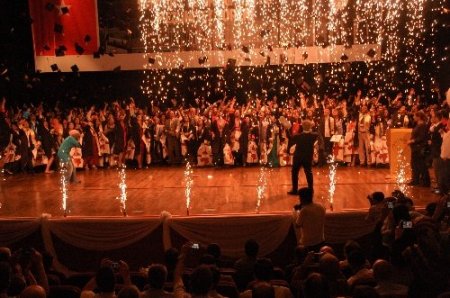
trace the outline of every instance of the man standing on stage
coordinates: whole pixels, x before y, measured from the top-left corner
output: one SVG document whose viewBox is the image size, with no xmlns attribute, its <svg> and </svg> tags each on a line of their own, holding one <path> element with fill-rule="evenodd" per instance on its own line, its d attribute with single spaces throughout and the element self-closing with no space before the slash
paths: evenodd
<svg viewBox="0 0 450 298">
<path fill-rule="evenodd" d="M 61 163 L 61 167 L 65 167 L 66 171 L 65 176 L 66 181 L 76 183 L 80 182 L 76 178 L 76 170 L 72 161 L 70 153 L 72 148 L 80 148 L 81 146 L 79 142 L 80 140 L 80 134 L 78 130 L 71 130 L 68 137 L 63 141 L 58 151 L 58 157 Z"/>
<path fill-rule="evenodd" d="M 368 109 L 366 105 L 363 105 L 359 114 L 358 137 L 359 144 L 358 145 L 360 166 L 366 166 L 371 163 L 370 158 L 370 133 L 369 131 L 371 123 L 371 117 L 369 113 L 368 114 Z"/>
<path fill-rule="evenodd" d="M 287 193 L 293 195 L 298 195 L 298 180 L 299 170 L 303 167 L 306 177 L 309 189 L 313 190 L 313 182 L 312 163 L 313 159 L 314 145 L 317 140 L 318 136 L 317 134 L 312 132 L 312 122 L 308 120 L 304 120 L 302 123 L 303 132 L 299 134 L 294 135 L 290 141 L 290 145 L 288 151 L 288 153 L 291 146 L 295 145 L 295 150 L 293 156 L 293 163 L 291 175 L 292 179 L 292 190 Z"/>
</svg>

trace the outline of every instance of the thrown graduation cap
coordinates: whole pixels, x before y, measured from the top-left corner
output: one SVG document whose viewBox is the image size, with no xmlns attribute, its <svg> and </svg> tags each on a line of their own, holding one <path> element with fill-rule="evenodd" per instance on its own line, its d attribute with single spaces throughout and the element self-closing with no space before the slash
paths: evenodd
<svg viewBox="0 0 450 298">
<path fill-rule="evenodd" d="M 55 56 L 60 57 L 65 55 L 65 51 L 67 51 L 67 48 L 63 45 L 59 46 L 59 47 L 55 49 Z"/>
<path fill-rule="evenodd" d="M 68 14 L 69 12 L 69 8 L 66 6 L 61 8 L 61 13 L 64 14 Z"/>
<path fill-rule="evenodd" d="M 208 58 L 207 56 L 202 56 L 204 57 L 201 57 L 198 59 L 198 63 L 201 64 L 203 64 L 207 62 Z"/>
<path fill-rule="evenodd" d="M 155 58 L 151 57 L 148 58 L 148 63 L 150 64 L 154 64 L 156 62 Z"/>
<path fill-rule="evenodd" d="M 84 38 L 84 42 L 87 43 L 89 43 L 92 39 L 90 35 L 86 35 Z"/>
<path fill-rule="evenodd" d="M 342 61 L 347 61 L 349 58 L 345 53 L 343 54 L 342 55 L 340 58 Z"/>
<path fill-rule="evenodd" d="M 120 72 L 121 70 L 121 66 L 118 66 L 114 68 L 113 71 L 116 72 Z"/>
<path fill-rule="evenodd" d="M 57 64 L 53 64 L 50 66 L 52 71 L 54 72 L 59 70 L 58 65 Z"/>
<path fill-rule="evenodd" d="M 244 53 L 249 53 L 250 51 L 249 47 L 248 46 L 244 46 L 243 45 L 242 50 Z"/>
<path fill-rule="evenodd" d="M 77 53 L 77 54 L 82 55 L 84 52 L 84 48 L 77 43 L 75 43 L 75 49 Z"/>
<path fill-rule="evenodd" d="M 372 58 L 376 55 L 376 51 L 372 48 L 366 53 L 370 58 Z"/>
<path fill-rule="evenodd" d="M 227 66 L 232 67 L 234 67 L 236 64 L 237 60 L 235 59 L 228 59 L 227 62 Z"/>
<path fill-rule="evenodd" d="M 261 51 L 259 52 L 262 57 L 265 57 L 265 52 L 263 51 Z"/>
<path fill-rule="evenodd" d="M 71 66 L 71 70 L 76 73 L 77 72 L 79 71 L 79 67 L 75 64 Z"/>
<path fill-rule="evenodd" d="M 305 61 L 308 57 L 308 53 L 305 51 L 302 55 L 302 56 Z"/>
<path fill-rule="evenodd" d="M 61 24 L 55 23 L 54 28 L 54 32 L 57 33 L 62 34 L 63 32 L 63 26 Z"/>
<path fill-rule="evenodd" d="M 46 10 L 48 11 L 52 11 L 54 9 L 55 5 L 53 3 L 49 2 L 45 5 Z"/>
</svg>

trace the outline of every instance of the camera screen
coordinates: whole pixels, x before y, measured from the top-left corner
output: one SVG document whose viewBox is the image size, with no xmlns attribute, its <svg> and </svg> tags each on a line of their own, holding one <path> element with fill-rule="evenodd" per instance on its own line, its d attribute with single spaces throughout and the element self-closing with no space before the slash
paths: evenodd
<svg viewBox="0 0 450 298">
<path fill-rule="evenodd" d="M 199 244 L 193 244 L 192 247 L 192 249 L 199 249 Z"/>
<path fill-rule="evenodd" d="M 403 228 L 406 229 L 412 228 L 412 222 L 410 221 L 406 221 L 404 222 L 403 223 Z"/>
</svg>

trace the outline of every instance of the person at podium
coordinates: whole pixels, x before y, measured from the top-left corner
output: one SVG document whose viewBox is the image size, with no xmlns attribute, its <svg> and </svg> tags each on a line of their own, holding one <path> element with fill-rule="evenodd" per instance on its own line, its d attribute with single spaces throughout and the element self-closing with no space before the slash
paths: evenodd
<svg viewBox="0 0 450 298">
<path fill-rule="evenodd" d="M 415 186 L 419 186 L 430 187 L 430 177 L 427 166 L 426 161 L 426 157 L 427 153 L 429 136 L 428 132 L 428 128 L 426 122 L 427 119 L 425 114 L 423 111 L 419 111 L 414 114 L 414 120 L 416 124 L 412 131 L 411 138 L 408 142 L 411 148 L 411 160 L 412 176 L 412 180 L 408 185 Z"/>
</svg>

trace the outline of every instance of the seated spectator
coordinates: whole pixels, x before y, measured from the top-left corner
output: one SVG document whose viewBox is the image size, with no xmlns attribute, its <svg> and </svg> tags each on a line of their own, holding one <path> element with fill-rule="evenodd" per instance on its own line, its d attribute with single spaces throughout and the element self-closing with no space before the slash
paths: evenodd
<svg viewBox="0 0 450 298">
<path fill-rule="evenodd" d="M 326 254 L 326 253 L 330 254 L 334 256 L 336 255 L 333 248 L 330 246 L 325 245 L 320 248 L 319 253 Z"/>
<path fill-rule="evenodd" d="M 139 291 L 137 287 L 132 285 L 130 286 L 126 286 L 122 288 L 119 292 L 117 297 L 120 298 L 139 298 Z"/>
<path fill-rule="evenodd" d="M 12 273 L 11 272 L 11 268 L 9 264 L 9 263 L 3 261 L 1 262 L 0 263 L 0 298 L 7 298 L 8 296 L 8 289 L 10 285 L 11 277 Z"/>
<path fill-rule="evenodd" d="M 224 298 L 223 296 L 218 293 L 216 289 L 219 282 L 221 278 L 221 274 L 219 269 L 215 266 L 211 266 L 210 268 L 212 275 L 212 286 L 210 290 L 209 289 L 208 297 L 215 298 Z"/>
<path fill-rule="evenodd" d="M 344 296 L 348 295 L 349 289 L 345 277 L 342 273 L 339 268 L 339 260 L 332 254 L 327 253 L 320 257 L 319 264 L 319 271 L 326 280 L 328 284 L 329 288 L 329 292 L 332 297 Z"/>
<path fill-rule="evenodd" d="M 366 220 L 375 223 L 377 223 L 383 220 L 383 215 L 386 208 L 385 200 L 384 202 L 385 197 L 383 192 L 375 192 L 368 196 L 368 198 L 370 205 L 367 216 L 366 215 Z"/>
<path fill-rule="evenodd" d="M 213 256 L 215 260 L 215 264 L 219 267 L 223 267 L 220 265 L 222 265 L 220 260 L 221 256 L 221 250 L 220 246 L 216 243 L 212 243 L 207 246 L 206 253 Z"/>
<path fill-rule="evenodd" d="M 81 294 L 81 298 L 88 298 L 92 297 L 94 298 L 111 297 L 115 298 L 115 276 L 113 268 L 114 264 L 113 262 L 105 258 L 102 262 L 101 267 L 98 271 L 95 277 L 90 280 L 83 289 Z M 125 262 L 121 261 L 118 264 L 118 273 L 122 278 L 125 286 L 131 285 L 131 280 L 128 266 Z"/>
<path fill-rule="evenodd" d="M 259 249 L 259 244 L 255 240 L 251 239 L 246 241 L 245 246 L 245 257 L 241 258 L 235 262 L 234 267 L 236 271 L 235 276 L 235 281 L 237 286 L 240 291 L 244 290 L 249 282 L 253 280 L 254 276 L 254 267 L 257 260 Z"/>
<path fill-rule="evenodd" d="M 295 250 L 295 257 L 292 263 L 287 266 L 286 266 L 285 270 L 286 276 L 286 280 L 290 283 L 292 279 L 294 272 L 298 267 L 302 265 L 307 255 L 307 251 L 305 247 L 301 245 L 298 245 Z"/>
<path fill-rule="evenodd" d="M 356 286 L 354 290 L 353 289 L 352 297 L 355 298 L 376 298 L 380 297 L 379 295 L 373 287 L 365 285 L 359 285 L 361 286 Z"/>
<path fill-rule="evenodd" d="M 11 250 L 7 247 L 0 247 L 0 262 L 9 262 L 11 257 Z"/>
<path fill-rule="evenodd" d="M 341 261 L 340 261 L 339 265 L 341 271 L 347 279 L 352 275 L 352 270 L 349 263 L 348 259 L 350 254 L 354 251 L 362 249 L 358 242 L 357 242 L 353 240 L 350 240 L 345 243 L 344 248 L 344 255 L 345 259 Z M 370 269 L 370 265 L 368 262 L 367 265 Z"/>
<path fill-rule="evenodd" d="M 377 282 L 375 289 L 380 296 L 384 296 L 401 295 L 406 297 L 408 293 L 408 288 L 407 286 L 395 283 L 392 279 L 393 267 L 390 263 L 385 260 L 377 260 L 373 266 L 373 273 L 374 277 Z"/>
<path fill-rule="evenodd" d="M 243 292 L 240 297 L 243 298 L 251 298 L 252 292 L 252 288 L 256 285 L 262 283 L 266 283 L 270 284 L 270 281 L 273 275 L 273 265 L 271 260 L 266 258 L 261 258 L 263 259 L 258 259 L 255 265 L 254 271 L 256 280 L 251 284 L 250 289 Z M 292 293 L 291 293 L 290 289 L 282 286 L 273 286 L 274 288 L 276 298 L 288 298 L 292 297 Z"/>
<path fill-rule="evenodd" d="M 179 256 L 179 260 L 176 267 L 174 277 L 174 297 L 181 298 L 194 297 L 208 297 L 208 292 L 212 289 L 213 277 L 211 271 L 208 266 L 202 265 L 196 268 L 192 273 L 190 277 L 190 293 L 187 292 L 184 285 L 182 276 L 184 271 L 185 263 L 186 256 L 191 252 L 192 247 L 192 243 L 186 243 L 182 248 Z"/>
<path fill-rule="evenodd" d="M 21 293 L 19 297 L 22 298 L 46 298 L 47 296 L 45 291 L 44 288 L 38 285 L 33 285 L 26 287 Z"/>
<path fill-rule="evenodd" d="M 274 288 L 271 284 L 265 283 L 259 283 L 255 285 L 252 290 L 252 298 L 275 298 L 275 292 Z"/>
<path fill-rule="evenodd" d="M 329 291 L 329 289 L 327 281 L 321 274 L 317 273 L 311 273 L 305 281 L 303 288 L 303 297 L 306 298 L 327 298 L 331 297 Z"/>
<path fill-rule="evenodd" d="M 369 283 L 374 282 L 372 269 L 367 268 L 367 263 L 366 265 L 367 260 L 365 256 L 361 250 L 354 250 L 348 258 L 348 261 L 352 270 L 353 275 L 347 279 L 347 283 L 351 289 L 355 284 Z"/>
<path fill-rule="evenodd" d="M 168 292 L 164 291 L 164 285 L 167 279 L 167 270 L 165 266 L 160 264 L 154 264 L 149 267 L 148 272 L 148 287 L 142 294 L 141 298 L 166 298 L 173 297 L 173 294 Z"/>
</svg>

